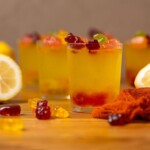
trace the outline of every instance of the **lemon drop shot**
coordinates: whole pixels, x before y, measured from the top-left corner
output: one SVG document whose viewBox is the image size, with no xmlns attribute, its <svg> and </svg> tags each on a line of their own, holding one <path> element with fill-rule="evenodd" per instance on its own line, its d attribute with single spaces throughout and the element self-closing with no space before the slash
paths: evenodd
<svg viewBox="0 0 150 150">
<path fill-rule="evenodd" d="M 68 42 L 68 49 L 67 53 L 68 57 L 69 75 L 69 86 L 70 96 L 72 103 L 73 107 L 73 111 L 80 112 L 87 112 L 91 111 L 95 107 L 100 106 L 104 104 L 113 100 L 120 91 L 120 79 L 121 71 L 122 49 L 122 44 L 118 40 L 114 38 L 110 38 L 102 34 L 97 34 L 93 36 L 93 40 L 88 41 L 82 38 L 71 33 L 64 39 Z"/>
<path fill-rule="evenodd" d="M 45 36 L 38 44 L 38 48 L 39 66 L 39 81 L 40 95 L 45 98 L 55 99 L 68 99 L 68 77 L 67 58 L 67 45 L 65 41 L 64 42 L 64 38 L 67 34 L 66 31 L 62 30 L 57 33 L 50 35 Z"/>
<path fill-rule="evenodd" d="M 24 89 L 38 90 L 38 61 L 37 56 L 36 45 L 37 41 L 41 39 L 41 36 L 36 32 L 33 33 L 27 34 L 21 38 L 20 38 L 18 42 L 19 64 L 21 68 L 22 72 L 23 80 L 23 85 Z"/>
<path fill-rule="evenodd" d="M 141 69 L 149 63 L 150 63 L 150 36 L 144 32 L 142 31 L 138 31 L 140 32 L 135 33 L 133 37 L 128 41 L 124 44 L 125 59 L 126 73 L 126 81 L 127 81 L 129 85 L 134 86 L 134 81 L 137 74 Z"/>
</svg>

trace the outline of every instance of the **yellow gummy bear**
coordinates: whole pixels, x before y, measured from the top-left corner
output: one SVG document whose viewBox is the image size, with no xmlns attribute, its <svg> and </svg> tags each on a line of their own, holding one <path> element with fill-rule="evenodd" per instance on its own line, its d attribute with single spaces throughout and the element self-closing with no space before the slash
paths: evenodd
<svg viewBox="0 0 150 150">
<path fill-rule="evenodd" d="M 57 107 L 53 107 L 51 110 L 51 113 L 52 117 L 59 118 L 68 118 L 69 116 L 69 112 L 63 108 L 59 106 L 55 106 Z"/>
<path fill-rule="evenodd" d="M 69 33 L 64 30 L 60 30 L 56 36 L 57 37 L 62 41 L 62 44 L 66 44 L 66 41 L 64 39 L 67 35 Z"/>
<path fill-rule="evenodd" d="M 0 130 L 7 131 L 18 131 L 23 130 L 24 126 L 24 122 L 22 118 L 16 117 L 4 117 L 0 118 Z"/>
<path fill-rule="evenodd" d="M 37 103 L 37 102 L 42 99 L 38 98 L 30 98 L 32 99 L 28 99 L 28 104 L 31 109 L 36 109 Z"/>
</svg>

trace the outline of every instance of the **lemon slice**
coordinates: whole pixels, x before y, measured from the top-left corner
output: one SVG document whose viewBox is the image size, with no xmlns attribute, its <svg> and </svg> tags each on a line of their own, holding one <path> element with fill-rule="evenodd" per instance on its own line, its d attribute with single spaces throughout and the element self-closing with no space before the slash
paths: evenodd
<svg viewBox="0 0 150 150">
<path fill-rule="evenodd" d="M 22 84 L 22 80 L 21 71 L 19 67 L 15 61 L 9 57 L 4 55 L 0 54 L 0 101 L 3 101 L 8 100 L 12 98 L 21 90 Z"/>
<path fill-rule="evenodd" d="M 147 65 L 139 71 L 136 77 L 134 83 L 136 88 L 137 86 L 137 88 L 144 87 L 150 87 L 150 63 Z"/>
</svg>

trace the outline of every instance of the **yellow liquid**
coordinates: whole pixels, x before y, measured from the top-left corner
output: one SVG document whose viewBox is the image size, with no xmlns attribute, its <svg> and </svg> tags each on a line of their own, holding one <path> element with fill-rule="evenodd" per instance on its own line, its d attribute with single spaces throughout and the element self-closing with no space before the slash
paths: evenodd
<svg viewBox="0 0 150 150">
<path fill-rule="evenodd" d="M 38 61 L 36 48 L 36 44 L 24 44 L 20 42 L 19 44 L 18 42 L 19 54 L 19 62 L 22 72 L 23 79 L 23 83 L 24 87 L 29 87 L 33 88 L 38 87 Z"/>
<path fill-rule="evenodd" d="M 80 93 L 80 95 L 87 95 L 82 97 L 78 98 L 78 104 L 74 104 L 76 105 L 85 106 L 90 105 L 89 101 L 86 105 L 86 100 L 89 99 L 88 102 L 91 98 L 93 102 L 95 100 L 92 98 L 99 96 L 98 100 L 99 99 L 101 99 L 102 95 L 107 97 L 105 102 L 112 101 L 119 92 L 120 88 L 121 65 L 122 51 L 121 49 L 109 49 L 105 50 L 103 49 L 97 50 L 97 53 L 93 54 L 89 53 L 87 49 L 85 48 L 80 50 L 76 50 L 77 52 L 78 53 L 73 53 L 71 48 L 69 49 L 68 50 L 69 71 L 70 89 L 71 98 L 74 102 L 74 98 L 76 101 L 75 95 L 76 95 L 80 96 L 77 94 Z M 95 102 L 95 104 L 90 104 L 95 106 L 101 104 L 101 102 Z M 80 100 L 83 102 L 79 102 Z"/>
<path fill-rule="evenodd" d="M 126 76 L 127 80 L 130 85 L 134 85 L 134 80 L 139 70 L 143 68 L 143 67 L 149 63 L 150 63 L 150 48 L 133 48 L 132 45 L 128 44 L 125 44 L 124 49 L 125 53 L 125 57 L 126 71 Z"/>
<path fill-rule="evenodd" d="M 38 56 L 40 60 L 39 63 L 39 85 L 42 97 L 43 96 L 50 97 L 50 98 L 55 99 L 66 98 L 66 97 L 68 94 L 68 76 L 67 59 L 66 46 L 49 46 L 39 45 L 38 48 Z"/>
</svg>

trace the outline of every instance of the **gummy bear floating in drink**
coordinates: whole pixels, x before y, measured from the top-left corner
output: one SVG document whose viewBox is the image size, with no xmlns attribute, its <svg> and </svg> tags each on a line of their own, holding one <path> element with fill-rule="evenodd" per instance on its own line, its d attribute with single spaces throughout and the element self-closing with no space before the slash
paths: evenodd
<svg viewBox="0 0 150 150">
<path fill-rule="evenodd" d="M 109 38 L 105 35 L 100 33 L 94 35 L 93 38 L 94 40 L 84 42 L 81 37 L 75 35 L 71 33 L 69 33 L 65 39 L 68 44 L 73 48 L 76 49 L 83 49 L 81 48 L 87 47 L 87 48 L 89 51 L 90 53 L 90 50 L 94 50 L 98 49 L 96 50 L 107 49 L 118 48 L 122 48 L 122 45 L 117 39 L 113 38 Z"/>
<path fill-rule="evenodd" d="M 33 32 L 33 33 L 26 34 L 20 41 L 21 42 L 25 44 L 25 43 L 28 44 L 34 43 L 41 39 L 41 35 L 37 32 Z"/>
<path fill-rule="evenodd" d="M 57 33 L 55 33 L 48 35 L 47 35 L 42 38 L 42 40 L 44 44 L 44 45 L 51 46 L 55 46 L 53 47 L 57 46 L 66 45 L 66 41 L 64 39 L 67 35 L 69 33 L 65 32 L 67 31 L 61 30 Z"/>
</svg>

